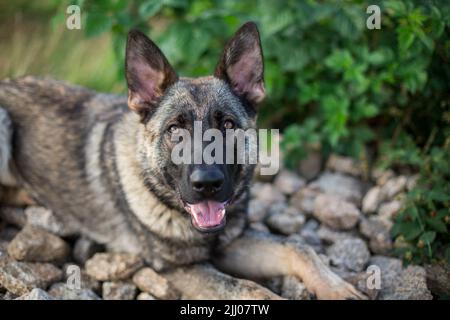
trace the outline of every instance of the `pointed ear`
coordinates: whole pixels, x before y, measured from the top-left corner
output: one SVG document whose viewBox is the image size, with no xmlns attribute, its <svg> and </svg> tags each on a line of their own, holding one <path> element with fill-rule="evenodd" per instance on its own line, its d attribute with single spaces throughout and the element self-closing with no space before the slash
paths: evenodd
<svg viewBox="0 0 450 320">
<path fill-rule="evenodd" d="M 228 82 L 235 93 L 244 98 L 253 105 L 260 103 L 265 97 L 264 79 L 264 68 L 263 55 L 261 46 L 259 33 L 256 24 L 252 22 L 247 22 L 236 32 L 234 36 L 226 45 L 224 51 L 215 71 L 215 76 Z"/>
<path fill-rule="evenodd" d="M 152 41 L 141 32 L 136 30 L 131 30 L 128 35 L 126 50 L 126 61 L 125 65 L 128 88 L 128 102 L 129 108 L 141 115 L 143 119 L 154 109 L 167 88 L 172 84 L 177 81 L 178 77 L 161 51 Z"/>
</svg>

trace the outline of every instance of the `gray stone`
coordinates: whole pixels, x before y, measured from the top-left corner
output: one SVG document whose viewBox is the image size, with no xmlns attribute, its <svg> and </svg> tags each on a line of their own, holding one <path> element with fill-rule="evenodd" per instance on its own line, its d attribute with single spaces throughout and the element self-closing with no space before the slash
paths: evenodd
<svg viewBox="0 0 450 320">
<path fill-rule="evenodd" d="M 352 203 L 345 201 L 338 197 L 332 195 L 326 194 L 322 194 L 317 197 L 315 201 L 314 212 L 314 216 L 324 224 L 332 228 L 337 229 L 344 229 L 344 230 L 353 228 L 359 220 L 361 214 L 357 207 Z"/>
<path fill-rule="evenodd" d="M 358 272 L 362 271 L 368 262 L 370 257 L 369 251 L 364 241 L 360 239 L 347 239 L 337 242 L 327 249 L 327 254 L 330 258 L 331 264 L 339 268 L 343 268 L 351 271 Z"/>
<path fill-rule="evenodd" d="M 378 186 L 374 186 L 367 192 L 363 199 L 362 204 L 362 211 L 367 214 L 376 212 L 382 200 L 381 193 L 381 188 Z"/>
<path fill-rule="evenodd" d="M 418 174 L 410 176 L 407 177 L 406 188 L 407 191 L 411 191 L 414 187 L 415 188 L 420 177 L 420 175 Z"/>
<path fill-rule="evenodd" d="M 289 235 L 298 232 L 305 221 L 305 215 L 301 214 L 299 210 L 293 207 L 289 207 L 284 210 L 278 213 L 273 213 L 268 217 L 266 222 L 269 227 L 277 232 L 285 235 Z"/>
<path fill-rule="evenodd" d="M 407 178 L 404 176 L 400 176 L 389 179 L 382 187 L 381 190 L 381 194 L 384 200 L 385 199 L 393 199 L 394 195 L 395 196 L 406 189 Z"/>
<path fill-rule="evenodd" d="M 301 189 L 290 198 L 289 204 L 294 207 L 306 214 L 311 215 L 313 214 L 314 208 L 315 199 L 320 193 L 319 191 L 308 187 L 306 187 Z"/>
<path fill-rule="evenodd" d="M 251 222 L 249 225 L 250 228 L 257 231 L 263 232 L 270 233 L 270 231 L 269 229 L 264 223 L 260 222 Z"/>
<path fill-rule="evenodd" d="M 308 187 L 320 189 L 324 193 L 331 194 L 335 196 L 339 197 L 358 206 L 360 205 L 363 197 L 365 188 L 361 181 L 350 176 L 344 175 L 340 173 L 335 173 L 325 172 L 316 180 L 311 183 Z"/>
<path fill-rule="evenodd" d="M 372 276 L 372 273 L 363 271 L 365 272 L 356 273 L 356 274 L 343 277 L 344 280 L 351 284 L 359 291 L 364 294 L 371 300 L 375 300 L 377 297 L 379 293 L 379 289 L 376 288 L 373 284 L 374 284 L 370 277 Z M 370 286 L 368 285 L 370 282 Z"/>
<path fill-rule="evenodd" d="M 148 293 L 144 292 L 141 292 L 136 298 L 136 300 L 156 300 L 156 298 Z"/>
<path fill-rule="evenodd" d="M 62 271 L 53 265 L 45 263 L 28 263 L 16 261 L 6 256 L 0 258 L 0 285 L 16 295 L 23 295 L 35 288 L 40 288 L 44 289 L 50 284 L 60 280 L 62 277 Z"/>
<path fill-rule="evenodd" d="M 95 279 L 87 274 L 85 271 L 78 266 L 73 264 L 65 264 L 63 269 L 66 283 L 69 283 L 73 277 L 78 271 L 79 270 L 80 280 L 79 284 L 81 289 L 89 289 L 95 292 L 100 292 L 101 288 L 101 286 L 100 282 Z M 75 272 L 75 267 L 79 269 Z"/>
<path fill-rule="evenodd" d="M 295 277 L 293 276 L 284 276 L 281 287 L 281 297 L 292 300 L 311 300 L 312 296 L 307 290 L 304 284 Z"/>
<path fill-rule="evenodd" d="M 180 296 L 179 292 L 175 289 L 167 279 L 157 273 L 153 269 L 146 267 L 138 271 L 132 278 L 133 282 L 141 291 L 146 292 L 157 298 L 162 299 L 178 299 Z"/>
<path fill-rule="evenodd" d="M 252 199 L 249 201 L 248 212 L 248 220 L 251 222 L 259 222 L 263 221 L 266 217 L 268 213 L 268 205 L 256 199 Z"/>
<path fill-rule="evenodd" d="M 326 165 L 326 169 L 337 172 L 350 175 L 357 177 L 361 177 L 364 173 L 362 163 L 354 159 L 334 154 L 332 154 L 329 158 Z"/>
<path fill-rule="evenodd" d="M 76 262 L 82 265 L 84 265 L 86 261 L 94 255 L 94 254 L 103 250 L 103 247 L 95 242 L 89 239 L 84 237 L 79 237 L 75 243 L 73 251 L 73 257 L 75 261 Z"/>
<path fill-rule="evenodd" d="M 1 208 L 0 206 L 0 218 L 4 221 L 10 224 L 14 225 L 18 227 L 23 227 L 26 223 L 26 217 L 23 209 L 22 208 L 6 206 L 2 206 Z"/>
<path fill-rule="evenodd" d="M 100 300 L 100 297 L 91 290 L 87 289 L 80 289 L 74 288 L 64 283 L 54 283 L 51 287 L 48 293 L 57 299 L 64 300 Z"/>
<path fill-rule="evenodd" d="M 133 284 L 125 282 L 104 282 L 102 288 L 102 296 L 104 300 L 134 300 L 137 290 L 136 286 Z"/>
<path fill-rule="evenodd" d="M 402 201 L 396 200 L 392 200 L 392 201 L 381 204 L 379 208 L 378 213 L 379 216 L 389 220 L 393 219 L 401 209 L 402 207 Z"/>
<path fill-rule="evenodd" d="M 390 169 L 386 170 L 380 169 L 376 169 L 372 171 L 372 179 L 377 182 L 375 183 L 379 186 L 383 186 L 387 181 L 393 177 L 394 177 L 395 173 L 391 170 Z"/>
<path fill-rule="evenodd" d="M 396 278 L 394 292 L 390 295 L 383 297 L 387 300 L 432 300 L 433 297 L 427 287 L 426 280 L 426 272 L 423 267 L 415 266 L 408 266 L 402 273 L 400 278 Z"/>
<path fill-rule="evenodd" d="M 41 228 L 53 234 L 60 236 L 66 236 L 70 235 L 70 233 L 61 222 L 53 213 L 52 211 L 43 207 L 34 206 L 26 207 L 25 213 L 27 220 L 28 224 Z"/>
<path fill-rule="evenodd" d="M 378 216 L 372 216 L 368 218 L 362 218 L 360 223 L 359 228 L 360 233 L 367 237 L 370 241 L 369 244 L 371 251 L 377 254 L 383 254 L 387 253 L 391 250 L 393 245 L 390 233 L 392 222 L 388 221 Z"/>
<path fill-rule="evenodd" d="M 42 262 L 62 262 L 67 258 L 70 252 L 70 247 L 64 240 L 57 236 L 49 233 L 43 229 L 30 225 L 26 225 L 16 236 L 10 243 L 8 247 L 8 252 L 14 259 L 18 260 Z"/>
<path fill-rule="evenodd" d="M 35 288 L 30 292 L 19 297 L 14 300 L 56 300 L 51 296 L 45 291 L 41 289 L 37 288 Z"/>
<path fill-rule="evenodd" d="M 450 296 L 450 265 L 445 262 L 440 262 L 442 263 L 430 264 L 425 266 L 426 271 L 427 275 L 427 285 L 433 293 L 438 295 L 442 297 Z"/>
<path fill-rule="evenodd" d="M 369 261 L 369 265 L 378 267 L 380 269 L 381 281 L 381 287 L 378 298 L 381 300 L 385 300 L 394 294 L 397 285 L 397 281 L 402 273 L 402 261 L 399 259 L 382 256 L 372 256 Z"/>
<path fill-rule="evenodd" d="M 255 183 L 251 188 L 251 193 L 254 198 L 267 205 L 271 205 L 278 202 L 285 202 L 285 196 L 277 189 L 271 184 L 269 183 Z"/>
<path fill-rule="evenodd" d="M 142 259 L 135 255 L 127 253 L 96 253 L 93 257 L 86 262 L 85 267 L 87 274 L 97 280 L 102 281 L 106 281 L 123 280 L 128 278 L 139 269 L 142 267 L 143 263 Z"/>
<path fill-rule="evenodd" d="M 355 234 L 351 232 L 341 231 L 337 231 L 333 229 L 331 229 L 324 225 L 321 225 L 317 231 L 319 238 L 323 241 L 328 244 L 332 244 L 336 242 L 341 241 L 345 239 L 351 239 L 356 238 Z"/>
<path fill-rule="evenodd" d="M 305 180 L 301 178 L 296 174 L 293 172 L 286 170 L 282 170 L 276 177 L 274 181 L 274 184 L 276 188 L 284 194 L 287 195 L 291 195 L 298 191 L 298 190 L 306 185 Z"/>
</svg>

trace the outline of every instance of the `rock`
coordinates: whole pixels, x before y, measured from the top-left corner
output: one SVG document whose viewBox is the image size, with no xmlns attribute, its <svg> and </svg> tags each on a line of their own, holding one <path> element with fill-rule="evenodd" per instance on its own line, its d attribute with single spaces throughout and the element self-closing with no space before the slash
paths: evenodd
<svg viewBox="0 0 450 320">
<path fill-rule="evenodd" d="M 70 252 L 70 248 L 66 242 L 59 237 L 49 233 L 43 229 L 29 225 L 26 225 L 16 236 L 10 243 L 8 247 L 8 252 L 14 259 L 19 260 L 42 262 L 51 262 L 49 261 L 61 262 L 66 259 Z"/>
<path fill-rule="evenodd" d="M 160 299 L 178 299 L 180 295 L 179 295 L 178 291 L 174 289 L 168 280 L 164 277 L 155 272 L 153 269 L 147 267 L 142 269 L 135 274 L 132 279 L 134 283 L 140 290 L 148 293 Z"/>
<path fill-rule="evenodd" d="M 274 183 L 275 187 L 284 194 L 287 195 L 291 195 L 298 191 L 298 190 L 306 185 L 305 181 L 296 174 L 292 172 L 287 170 L 282 170 L 276 177 Z"/>
<path fill-rule="evenodd" d="M 301 214 L 299 210 L 293 207 L 287 207 L 286 209 L 278 213 L 273 213 L 268 217 L 266 222 L 269 227 L 277 232 L 285 235 L 289 235 L 298 232 L 305 221 L 305 215 Z"/>
<path fill-rule="evenodd" d="M 296 277 L 292 276 L 284 276 L 283 279 L 281 287 L 281 296 L 284 298 L 292 300 L 311 300 L 311 296 L 312 296 L 307 290 L 304 284 L 297 279 Z"/>
<path fill-rule="evenodd" d="M 25 210 L 25 214 L 27 219 L 28 224 L 32 225 L 36 227 L 39 227 L 53 234 L 60 236 L 66 236 L 71 234 L 53 213 L 52 211 L 47 209 L 43 207 L 34 206 L 30 206 Z"/>
<path fill-rule="evenodd" d="M 249 202 L 248 211 L 247 213 L 249 222 L 259 222 L 263 221 L 266 217 L 268 213 L 268 205 L 256 199 L 251 199 Z"/>
<path fill-rule="evenodd" d="M 323 241 L 328 244 L 333 244 L 333 243 L 341 241 L 345 239 L 352 239 L 357 237 L 351 232 L 338 231 L 331 229 L 324 225 L 321 225 L 317 231 L 319 238 Z"/>
<path fill-rule="evenodd" d="M 95 242 L 89 239 L 84 237 L 79 237 L 75 243 L 73 251 L 73 257 L 75 261 L 81 265 L 84 265 L 86 261 L 94 255 L 94 254 L 103 250 L 103 247 Z"/>
<path fill-rule="evenodd" d="M 322 153 L 319 146 L 311 146 L 307 148 L 307 157 L 299 162 L 298 170 L 301 176 L 308 180 L 315 179 L 320 172 L 322 167 L 323 158 L 322 157 Z"/>
<path fill-rule="evenodd" d="M 401 209 L 402 207 L 402 202 L 398 200 L 395 200 L 381 204 L 378 211 L 378 215 L 383 218 L 389 220 L 393 219 Z"/>
<path fill-rule="evenodd" d="M 433 297 L 427 287 L 426 280 L 426 273 L 424 267 L 414 266 L 408 266 L 403 272 L 400 278 L 396 280 L 396 285 L 394 293 L 385 299 L 392 300 L 432 300 Z"/>
<path fill-rule="evenodd" d="M 394 195 L 395 196 L 406 189 L 407 178 L 404 176 L 399 176 L 390 179 L 382 186 L 381 191 L 381 196 L 385 199 L 393 199 Z"/>
<path fill-rule="evenodd" d="M 382 200 L 381 195 L 381 189 L 379 186 L 375 186 L 370 189 L 366 194 L 363 199 L 362 204 L 362 211 L 367 214 L 370 213 L 376 212 Z"/>
<path fill-rule="evenodd" d="M 433 293 L 438 295 L 442 297 L 449 296 L 450 294 L 450 265 L 444 262 L 437 264 L 430 264 L 425 266 L 427 277 L 427 285 Z"/>
<path fill-rule="evenodd" d="M 270 232 L 269 228 L 263 223 L 261 222 L 253 222 L 249 224 L 249 227 L 254 230 L 267 233 L 271 233 Z"/>
<path fill-rule="evenodd" d="M 343 200 L 335 196 L 326 194 L 321 194 L 316 198 L 314 208 L 314 216 L 323 223 L 328 226 L 334 229 L 344 229 L 344 230 L 353 228 L 359 220 L 360 216 L 360 212 L 355 205 L 349 202 Z"/>
<path fill-rule="evenodd" d="M 369 261 L 369 265 L 378 267 L 380 271 L 381 281 L 381 287 L 378 298 L 381 300 L 385 300 L 395 292 L 397 279 L 401 276 L 402 272 L 402 261 L 399 259 L 382 256 L 372 256 Z"/>
<path fill-rule="evenodd" d="M 129 278 L 132 274 L 142 267 L 143 263 L 142 259 L 135 255 L 127 253 L 96 253 L 93 257 L 86 262 L 85 267 L 87 274 L 97 280 L 102 281 L 106 281 L 121 280 Z"/>
<path fill-rule="evenodd" d="M 316 197 L 320 194 L 320 192 L 314 189 L 307 187 L 301 189 L 291 197 L 289 204 L 289 205 L 294 207 L 298 209 L 302 212 L 309 215 L 312 215 L 314 210 L 314 205 Z"/>
<path fill-rule="evenodd" d="M 417 174 L 407 177 L 406 188 L 407 191 L 411 191 L 414 187 L 415 188 L 420 177 L 420 175 L 418 174 Z"/>
<path fill-rule="evenodd" d="M 363 218 L 360 223 L 359 228 L 360 233 L 367 237 L 370 241 L 369 245 L 372 252 L 379 254 L 383 254 L 387 253 L 391 250 L 393 245 L 390 233 L 392 222 L 388 221 L 378 216 L 372 216 L 368 218 Z"/>
<path fill-rule="evenodd" d="M 5 293 L 2 298 L 4 300 L 14 300 L 18 298 L 18 295 L 12 293 L 8 291 L 8 292 Z"/>
<path fill-rule="evenodd" d="M 55 299 L 51 296 L 45 291 L 41 289 L 37 288 L 35 288 L 30 292 L 19 297 L 14 300 L 53 300 Z"/>
<path fill-rule="evenodd" d="M 317 232 L 317 231 L 319 227 L 319 223 L 314 219 L 309 219 L 303 226 L 300 232 L 300 236 L 304 239 L 306 243 L 314 247 L 321 247 L 322 243 L 322 242 Z"/>
<path fill-rule="evenodd" d="M 15 261 L 8 257 L 0 257 L 0 285 L 16 295 L 23 295 L 35 288 L 40 288 L 45 289 L 48 285 L 61 279 L 63 273 L 58 268 L 50 264 L 44 263 L 28 263 Z"/>
<path fill-rule="evenodd" d="M 377 182 L 375 183 L 379 186 L 382 186 L 391 178 L 395 175 L 393 171 L 392 170 L 374 169 L 372 173 L 372 179 Z"/>
<path fill-rule="evenodd" d="M 8 223 L 21 228 L 22 227 L 26 224 L 26 217 L 23 209 L 22 208 L 6 206 L 2 206 L 1 208 L 0 206 L 0 218 L 4 221 Z"/>
<path fill-rule="evenodd" d="M 370 257 L 369 251 L 364 241 L 360 239 L 347 239 L 337 242 L 327 249 L 327 254 L 331 259 L 331 264 L 339 268 L 343 268 L 351 271 L 358 272 L 362 271 L 368 262 Z"/>
<path fill-rule="evenodd" d="M 316 180 L 311 183 L 308 187 L 319 189 L 324 193 L 331 194 L 335 196 L 339 197 L 358 206 L 360 205 L 362 200 L 365 188 L 361 181 L 352 177 L 344 175 L 340 173 L 335 173 L 325 172 Z"/>
<path fill-rule="evenodd" d="M 137 296 L 136 300 L 156 300 L 156 298 L 148 293 L 144 292 L 142 292 Z"/>
<path fill-rule="evenodd" d="M 6 227 L 0 230 L 0 239 L 9 243 L 20 231 L 20 230 L 14 227 Z"/>
<path fill-rule="evenodd" d="M 363 176 L 364 174 L 362 163 L 354 159 L 334 154 L 332 154 L 329 158 L 326 165 L 326 169 L 337 172 L 354 176 L 359 177 Z"/>
<path fill-rule="evenodd" d="M 102 288 L 102 296 L 104 300 L 132 300 L 135 298 L 137 290 L 136 286 L 133 284 L 125 282 L 104 282 Z"/>
<path fill-rule="evenodd" d="M 87 289 L 81 289 L 73 288 L 68 285 L 64 283 L 56 283 L 52 285 L 49 291 L 49 294 L 57 299 L 64 300 L 100 300 L 100 297 L 91 290 Z"/>
<path fill-rule="evenodd" d="M 252 196 L 261 202 L 266 205 L 271 205 L 278 202 L 285 202 L 285 196 L 279 191 L 273 185 L 269 183 L 255 183 L 251 189 L 251 192 Z"/>
</svg>

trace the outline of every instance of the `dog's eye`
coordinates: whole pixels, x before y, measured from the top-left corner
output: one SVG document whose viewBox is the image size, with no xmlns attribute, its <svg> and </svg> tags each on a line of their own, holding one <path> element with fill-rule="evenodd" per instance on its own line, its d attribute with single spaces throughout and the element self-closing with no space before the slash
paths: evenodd
<svg viewBox="0 0 450 320">
<path fill-rule="evenodd" d="M 227 129 L 233 129 L 235 126 L 234 122 L 230 120 L 226 120 L 224 123 L 224 128 Z"/>
<path fill-rule="evenodd" d="M 179 129 L 180 128 L 176 125 L 172 125 L 166 130 L 170 133 L 176 133 Z"/>
</svg>

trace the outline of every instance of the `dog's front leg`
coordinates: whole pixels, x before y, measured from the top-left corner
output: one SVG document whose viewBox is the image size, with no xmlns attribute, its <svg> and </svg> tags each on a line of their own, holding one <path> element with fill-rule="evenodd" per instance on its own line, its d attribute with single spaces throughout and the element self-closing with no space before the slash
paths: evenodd
<svg viewBox="0 0 450 320">
<path fill-rule="evenodd" d="M 249 279 L 261 279 L 271 277 L 286 275 L 291 275 L 296 276 L 302 280 L 306 287 L 311 293 L 315 294 L 318 299 L 365 299 L 366 297 L 360 293 L 350 284 L 343 280 L 329 269 L 309 246 L 283 240 L 283 239 L 265 234 L 252 231 L 247 231 L 239 238 L 235 240 L 228 246 L 216 254 L 213 261 L 215 265 L 218 269 L 230 274 Z"/>
<path fill-rule="evenodd" d="M 213 299 L 228 300 L 257 300 L 282 299 L 280 297 L 269 290 L 250 280 L 240 279 L 234 278 L 219 271 L 209 264 L 205 263 L 175 269 L 164 273 L 163 276 L 167 278 L 176 289 L 182 293 L 182 299 L 205 299 L 209 300 Z"/>
</svg>

